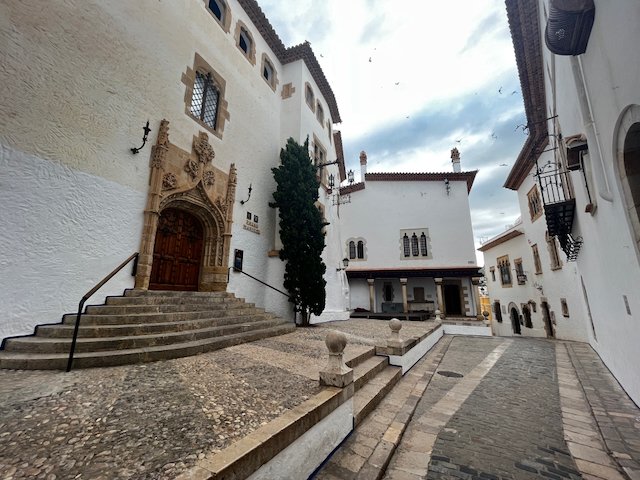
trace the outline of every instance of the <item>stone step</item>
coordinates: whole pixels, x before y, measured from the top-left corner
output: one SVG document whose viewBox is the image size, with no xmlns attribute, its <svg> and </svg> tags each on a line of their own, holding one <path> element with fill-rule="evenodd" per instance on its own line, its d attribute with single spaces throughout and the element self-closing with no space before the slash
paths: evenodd
<svg viewBox="0 0 640 480">
<path fill-rule="evenodd" d="M 155 361 L 194 355 L 260 339 L 292 332 L 296 327 L 291 323 L 287 322 L 278 326 L 223 336 L 175 344 L 132 349 L 79 353 L 74 357 L 73 368 L 79 368 L 102 367 Z M 13 369 L 42 369 L 46 370 L 65 369 L 69 354 L 58 353 L 42 354 L 20 353 L 0 351 L 0 368 Z"/>
<path fill-rule="evenodd" d="M 85 311 L 86 314 L 107 315 L 126 315 L 140 313 L 164 313 L 217 310 L 230 310 L 246 308 L 255 308 L 254 304 L 235 300 L 209 304 L 198 303 L 194 304 L 181 304 L 177 305 L 169 304 L 141 305 L 100 305 L 88 306 Z"/>
<path fill-rule="evenodd" d="M 357 367 L 359 365 L 364 362 L 368 359 L 374 357 L 376 354 L 376 347 L 372 347 L 366 350 L 359 354 L 349 358 L 345 358 L 345 363 L 348 367 L 353 368 Z M 346 353 L 344 357 L 347 357 Z"/>
<path fill-rule="evenodd" d="M 266 313 L 257 313 L 248 315 L 238 315 L 219 317 L 208 317 L 191 320 L 172 321 L 170 320 L 157 322 L 149 321 L 140 323 L 108 324 L 88 324 L 84 322 L 84 315 L 81 319 L 81 324 L 79 328 L 79 337 L 102 337 L 125 336 L 152 334 L 159 334 L 176 331 L 183 331 L 256 321 L 272 319 L 273 315 Z M 36 335 L 42 337 L 69 338 L 73 335 L 74 323 L 62 324 L 40 325 L 36 327 Z"/>
<path fill-rule="evenodd" d="M 389 364 L 388 357 L 378 356 L 372 356 L 354 367 L 354 390 L 358 391 L 373 378 L 386 368 Z"/>
<path fill-rule="evenodd" d="M 76 352 L 92 352 L 140 348 L 189 342 L 244 332 L 254 329 L 263 329 L 284 324 L 285 320 L 277 319 L 269 319 L 267 320 L 255 321 L 184 331 L 175 331 L 152 335 L 137 335 L 113 337 L 79 337 L 76 344 Z M 71 332 L 68 337 L 63 338 L 47 337 L 22 337 L 7 340 L 4 350 L 8 352 L 39 353 L 62 353 L 69 352 L 71 344 Z"/>
<path fill-rule="evenodd" d="M 133 289 L 127 289 L 124 293 L 124 297 L 141 297 L 139 296 L 148 297 L 160 296 L 169 297 L 222 297 L 235 298 L 235 294 L 228 292 L 206 292 L 184 291 L 149 290 Z"/>
<path fill-rule="evenodd" d="M 400 379 L 402 376 L 402 368 L 393 366 L 386 366 L 383 370 L 370 380 L 355 393 L 353 398 L 354 404 L 354 427 L 358 425 L 378 404 Z"/>
<path fill-rule="evenodd" d="M 169 296 L 152 295 L 148 296 L 111 296 L 106 298 L 105 304 L 114 306 L 121 305 L 153 305 L 162 304 L 171 305 L 194 304 L 212 304 L 240 302 L 244 302 L 243 299 L 232 296 L 211 296 L 201 297 L 187 296 L 183 297 L 175 296 L 173 297 Z"/>
<path fill-rule="evenodd" d="M 149 313 L 111 314 L 82 314 L 81 321 L 81 325 L 110 325 L 135 324 L 187 321 L 192 320 L 214 318 L 229 316 L 235 316 L 252 315 L 262 312 L 254 307 L 213 310 L 205 310 L 185 312 Z M 75 314 L 65 314 L 63 317 L 63 323 L 69 325 L 75 324 L 77 315 Z"/>
</svg>

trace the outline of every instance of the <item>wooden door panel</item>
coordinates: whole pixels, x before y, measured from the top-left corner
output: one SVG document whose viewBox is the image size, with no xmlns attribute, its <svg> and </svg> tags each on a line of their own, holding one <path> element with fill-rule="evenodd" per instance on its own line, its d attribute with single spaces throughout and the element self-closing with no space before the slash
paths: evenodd
<svg viewBox="0 0 640 480">
<path fill-rule="evenodd" d="M 153 257 L 153 263 L 149 289 L 160 290 L 197 290 L 203 243 L 203 229 L 198 219 L 187 212 L 176 209 L 166 209 L 161 215 L 157 231 Z"/>
</svg>

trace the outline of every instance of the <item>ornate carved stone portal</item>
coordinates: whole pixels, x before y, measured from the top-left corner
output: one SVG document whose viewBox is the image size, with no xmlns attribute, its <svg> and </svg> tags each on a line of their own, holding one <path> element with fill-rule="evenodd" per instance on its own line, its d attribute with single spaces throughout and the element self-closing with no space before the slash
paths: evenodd
<svg viewBox="0 0 640 480">
<path fill-rule="evenodd" d="M 150 180 L 147 203 L 144 214 L 144 223 L 135 284 L 136 288 L 148 289 L 153 265 L 153 257 L 159 220 L 165 209 L 179 209 L 190 213 L 202 223 L 204 234 L 198 285 L 198 291 L 217 291 L 226 289 L 229 254 L 237 178 L 235 165 L 231 164 L 228 173 L 213 165 L 215 153 L 208 140 L 208 135 L 202 131 L 194 139 L 191 153 L 183 150 L 169 142 L 169 122 L 162 119 L 156 143 L 152 150 L 150 165 Z"/>
</svg>

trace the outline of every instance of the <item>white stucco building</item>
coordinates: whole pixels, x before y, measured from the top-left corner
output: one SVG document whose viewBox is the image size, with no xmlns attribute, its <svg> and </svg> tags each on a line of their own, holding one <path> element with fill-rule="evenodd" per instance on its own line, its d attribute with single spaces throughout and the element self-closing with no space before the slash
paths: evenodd
<svg viewBox="0 0 640 480">
<path fill-rule="evenodd" d="M 527 273 L 526 287 L 491 288 L 496 282 L 488 282 L 492 295 L 498 295 L 501 305 L 522 305 L 531 294 L 539 298 L 530 288 L 535 282 L 550 299 L 550 309 L 556 313 L 555 335 L 559 338 L 583 339 L 589 342 L 635 402 L 640 404 L 640 377 L 637 366 L 640 362 L 640 298 L 637 293 L 640 282 L 640 57 L 636 46 L 640 41 L 640 4 L 634 0 L 607 1 L 599 0 L 568 1 L 560 0 L 507 0 L 506 4 L 526 109 L 528 138 L 504 186 L 518 191 L 523 221 L 513 232 L 520 230 L 522 235 L 509 232 L 483 246 L 487 266 L 494 265 L 498 276 L 498 257 L 504 255 L 521 255 L 525 271 L 532 272 L 532 243 L 537 243 L 543 270 L 542 275 Z M 563 252 L 558 263 L 547 257 L 544 229 Z M 530 194 L 537 187 L 542 216 L 534 221 L 529 213 Z M 563 316 L 559 298 L 567 299 L 569 316 Z M 510 323 L 507 318 L 498 332 L 506 334 Z M 579 326 L 574 319 L 577 314 L 583 325 Z M 559 263 L 561 268 L 544 268 Z M 541 330 L 534 326 L 532 335 Z"/>
<path fill-rule="evenodd" d="M 362 182 L 341 188 L 341 194 L 350 196 L 350 203 L 340 206 L 340 219 L 343 255 L 350 260 L 346 271 L 350 293 L 350 305 L 353 310 L 372 313 L 433 312 L 438 309 L 447 316 L 477 316 L 480 310 L 477 283 L 480 276 L 475 256 L 468 197 L 477 171 L 461 172 L 459 152 L 455 148 L 452 152 L 453 171 L 436 173 L 366 173 L 366 152 L 360 154 Z"/>
<path fill-rule="evenodd" d="M 106 285 L 92 301 L 98 302 L 129 287 L 195 290 L 226 290 L 290 319 L 292 308 L 284 296 L 232 271 L 227 283 L 228 268 L 241 251 L 243 270 L 281 289 L 284 266 L 277 256 L 277 215 L 268 205 L 275 187 L 271 168 L 279 165 L 279 152 L 290 136 L 302 144 L 309 137 L 311 154 L 317 163 L 339 160 L 324 171 L 345 179 L 341 143 L 333 125 L 341 121 L 334 94 L 308 43 L 286 48 L 254 0 L 191 0 L 187 2 L 117 1 L 52 2 L 43 9 L 41 2 L 9 0 L 0 4 L 0 42 L 3 51 L 0 108 L 0 242 L 0 305 L 4 313 L 0 326 L 0 338 L 31 333 L 37 324 L 59 322 L 63 313 L 74 311 L 81 296 L 133 252 L 141 251 L 135 280 L 129 267 Z M 333 318 L 348 318 L 341 272 L 327 268 L 327 315 Z M 342 258 L 342 241 L 336 229 L 328 229 L 323 261 L 332 266 Z M 181 254 L 171 251 L 172 228 L 190 240 Z M 163 267 L 167 254 L 180 268 L 180 275 L 170 274 Z M 147 119 L 151 130 L 144 148 L 134 155 L 130 148 L 140 147 Z M 323 205 L 327 221 L 336 226 L 335 210 Z"/>
</svg>

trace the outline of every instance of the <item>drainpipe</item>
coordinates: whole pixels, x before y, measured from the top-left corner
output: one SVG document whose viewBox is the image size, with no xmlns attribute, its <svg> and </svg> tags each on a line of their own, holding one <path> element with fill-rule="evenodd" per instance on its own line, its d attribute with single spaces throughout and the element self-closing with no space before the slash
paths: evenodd
<svg viewBox="0 0 640 480">
<path fill-rule="evenodd" d="M 582 61 L 580 56 L 572 56 L 571 63 L 583 120 L 586 130 L 586 134 L 589 144 L 595 144 L 596 148 L 595 151 L 597 158 L 593 163 L 596 174 L 595 176 L 598 181 L 598 193 L 601 198 L 609 202 L 613 202 L 613 197 L 607 176 L 603 157 L 601 144 L 596 124 L 594 120 L 592 107 L 583 67 Z"/>
</svg>

